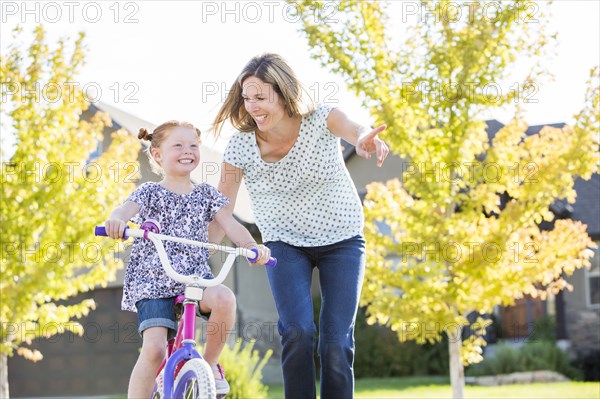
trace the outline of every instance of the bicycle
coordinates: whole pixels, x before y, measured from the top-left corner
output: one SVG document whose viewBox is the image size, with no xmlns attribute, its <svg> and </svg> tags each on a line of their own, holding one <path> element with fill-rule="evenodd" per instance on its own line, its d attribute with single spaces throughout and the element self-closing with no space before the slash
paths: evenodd
<svg viewBox="0 0 600 399">
<path fill-rule="evenodd" d="M 124 240 L 131 237 L 148 239 L 153 243 L 158 253 L 162 265 L 168 277 L 185 284 L 185 293 L 176 298 L 174 305 L 183 303 L 183 312 L 179 320 L 177 335 L 167 343 L 167 353 L 157 373 L 155 386 L 150 399 L 169 399 L 173 398 L 198 399 L 217 399 L 213 374 L 209 365 L 195 349 L 196 313 L 205 288 L 222 284 L 238 256 L 244 256 L 251 262 L 257 259 L 258 253 L 256 249 L 236 248 L 169 236 L 160 234 L 160 226 L 158 222 L 150 219 L 145 221 L 138 229 L 126 228 L 123 236 Z M 220 251 L 228 254 L 221 270 L 214 279 L 207 279 L 194 275 L 183 275 L 176 272 L 173 268 L 162 243 L 164 240 L 187 244 L 215 251 Z M 95 236 L 107 236 L 104 226 L 95 226 Z M 265 266 L 274 267 L 278 261 L 271 257 Z"/>
</svg>

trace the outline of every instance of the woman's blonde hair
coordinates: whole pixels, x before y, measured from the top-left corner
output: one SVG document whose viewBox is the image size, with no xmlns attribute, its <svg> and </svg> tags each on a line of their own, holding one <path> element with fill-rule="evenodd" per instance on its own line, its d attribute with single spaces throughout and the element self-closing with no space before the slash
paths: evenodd
<svg viewBox="0 0 600 399">
<path fill-rule="evenodd" d="M 148 157 L 151 168 L 153 172 L 164 177 L 164 171 L 158 162 L 154 158 L 151 151 L 160 147 L 161 144 L 165 139 L 173 128 L 180 127 L 190 128 L 197 132 L 199 144 L 201 141 L 201 131 L 192 124 L 184 121 L 170 120 L 160 125 L 154 129 L 150 134 L 146 128 L 140 128 L 138 134 L 138 139 L 149 142 L 149 144 L 146 148 L 145 151 Z"/>
<path fill-rule="evenodd" d="M 243 132 L 255 131 L 257 126 L 254 120 L 246 110 L 242 96 L 242 84 L 249 77 L 256 77 L 265 83 L 270 84 L 278 95 L 283 99 L 285 110 L 289 116 L 302 115 L 314 111 L 314 105 L 295 73 L 289 65 L 280 55 L 272 53 L 267 53 L 253 57 L 243 69 L 232 86 L 213 123 L 213 134 L 218 138 L 224 124 L 228 119 L 236 130 Z M 304 97 L 308 98 L 303 101 Z"/>
</svg>

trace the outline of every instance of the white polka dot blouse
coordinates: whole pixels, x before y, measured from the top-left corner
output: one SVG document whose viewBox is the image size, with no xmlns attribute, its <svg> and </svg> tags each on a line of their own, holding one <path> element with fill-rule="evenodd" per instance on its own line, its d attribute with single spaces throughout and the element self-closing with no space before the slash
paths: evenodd
<svg viewBox="0 0 600 399">
<path fill-rule="evenodd" d="M 238 168 L 243 169 L 245 182 L 250 195 L 253 213 L 264 242 L 273 241 L 282 241 L 295 246 L 306 247 L 328 245 L 361 234 L 363 229 L 363 212 L 361 203 L 355 187 L 345 166 L 340 144 L 340 138 L 332 134 L 327 126 L 326 120 L 333 106 L 321 103 L 314 112 L 303 117 L 297 141 L 285 157 L 274 163 L 265 162 L 261 157 L 254 132 L 239 132 L 233 135 L 225 151 L 224 161 Z"/>
</svg>

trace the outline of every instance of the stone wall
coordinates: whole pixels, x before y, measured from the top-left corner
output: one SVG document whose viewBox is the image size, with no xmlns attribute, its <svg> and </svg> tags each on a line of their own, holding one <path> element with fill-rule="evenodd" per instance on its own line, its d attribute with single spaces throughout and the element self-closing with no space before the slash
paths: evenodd
<svg viewBox="0 0 600 399">
<path fill-rule="evenodd" d="M 489 376 L 471 377 L 466 377 L 465 382 L 470 385 L 489 386 L 493 386 L 515 384 L 523 384 L 549 382 L 562 382 L 570 380 L 563 375 L 553 371 L 543 370 L 538 371 L 522 372 L 518 372 L 507 374 Z"/>
<path fill-rule="evenodd" d="M 572 351 L 577 355 L 582 355 L 592 351 L 596 351 L 600 350 L 600 316 L 598 312 L 594 310 L 586 310 L 580 309 L 579 311 L 571 313 L 568 317 L 568 330 Z"/>
</svg>

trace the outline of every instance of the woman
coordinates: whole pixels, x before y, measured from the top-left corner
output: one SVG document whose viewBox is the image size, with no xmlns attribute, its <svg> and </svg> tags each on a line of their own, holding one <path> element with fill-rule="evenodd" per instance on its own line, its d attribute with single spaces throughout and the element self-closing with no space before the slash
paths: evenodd
<svg viewBox="0 0 600 399">
<path fill-rule="evenodd" d="M 250 196 L 253 213 L 265 244 L 279 261 L 278 267 L 268 270 L 268 277 L 279 316 L 278 329 L 282 344 L 282 362 L 285 398 L 315 398 L 315 368 L 313 357 L 316 330 L 310 292 L 312 269 L 318 267 L 322 299 L 318 350 L 321 364 L 321 398 L 353 398 L 354 325 L 363 279 L 365 258 L 362 205 L 344 163 L 340 148 L 340 137 L 356 146 L 357 154 L 366 158 L 375 152 L 378 166 L 382 165 L 389 151 L 387 146 L 377 135 L 385 129 L 385 124 L 373 130 L 364 128 L 352 121 L 341 111 L 324 104 L 303 113 L 301 98 L 302 86 L 286 61 L 276 54 L 266 54 L 252 58 L 237 78 L 215 120 L 215 135 L 219 134 L 227 120 L 239 131 L 231 139 L 225 153 L 219 190 L 231 200 L 228 206 L 232 212 L 241 181 L 244 176 Z M 223 237 L 216 226 L 212 226 L 213 238 Z"/>
</svg>

